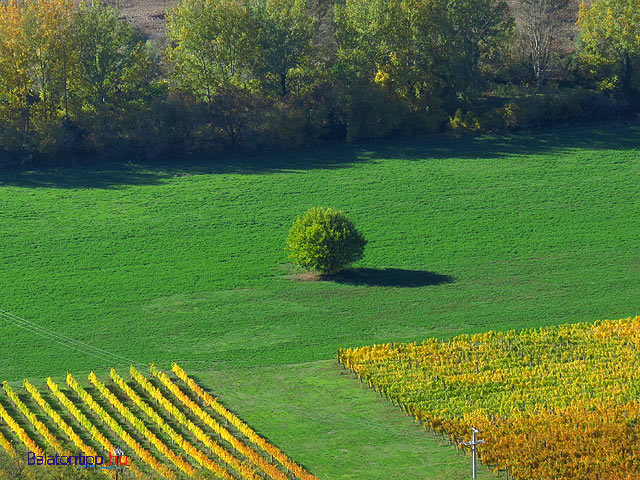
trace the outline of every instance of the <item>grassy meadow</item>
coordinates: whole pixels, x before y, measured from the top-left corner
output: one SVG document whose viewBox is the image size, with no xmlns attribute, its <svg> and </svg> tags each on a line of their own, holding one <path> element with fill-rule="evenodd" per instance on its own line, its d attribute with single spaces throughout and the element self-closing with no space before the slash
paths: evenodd
<svg viewBox="0 0 640 480">
<path fill-rule="evenodd" d="M 167 369 L 173 360 L 192 371 L 246 421 L 322 479 L 454 479 L 469 475 L 469 461 L 366 389 L 334 363 L 338 348 L 381 342 L 418 340 L 467 333 L 640 315 L 640 127 L 621 125 L 560 129 L 508 136 L 403 140 L 356 145 L 332 145 L 309 151 L 236 158 L 175 160 L 154 166 L 101 164 L 73 169 L 0 172 L 0 268 L 0 307 L 56 331 L 142 363 L 154 362 Z M 345 209 L 369 241 L 364 258 L 354 271 L 329 281 L 299 281 L 284 252 L 284 241 L 295 216 L 318 204 Z M 7 323 L 0 323 L 0 378 L 16 381 L 95 370 L 104 373 L 111 364 L 52 343 Z"/>
</svg>

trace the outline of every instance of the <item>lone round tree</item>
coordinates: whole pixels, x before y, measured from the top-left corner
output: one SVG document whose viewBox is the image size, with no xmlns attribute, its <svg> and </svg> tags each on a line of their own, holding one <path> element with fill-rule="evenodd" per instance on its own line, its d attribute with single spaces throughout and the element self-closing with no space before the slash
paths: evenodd
<svg viewBox="0 0 640 480">
<path fill-rule="evenodd" d="M 316 207 L 309 210 L 303 215 L 298 218 L 291 228 L 287 241 L 287 247 L 290 253 L 290 258 L 298 265 L 308 270 L 312 270 L 325 274 L 334 274 L 346 269 L 349 265 L 363 257 L 366 241 L 362 234 L 357 230 L 353 222 L 342 211 L 332 208 Z"/>
</svg>

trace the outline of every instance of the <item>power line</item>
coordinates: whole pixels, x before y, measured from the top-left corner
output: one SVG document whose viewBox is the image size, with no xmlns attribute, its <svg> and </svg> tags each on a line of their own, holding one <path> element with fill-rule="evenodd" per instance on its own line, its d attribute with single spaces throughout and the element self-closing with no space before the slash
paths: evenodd
<svg viewBox="0 0 640 480">
<path fill-rule="evenodd" d="M 0 309 L 0 320 L 3 320 L 19 328 L 68 348 L 94 357 L 109 363 L 118 363 L 123 360 L 130 364 L 141 366 L 146 366 L 146 364 L 136 362 L 128 358 L 63 335 L 59 333 L 41 326 L 4 310 Z M 384 430 L 390 433 L 396 433 L 395 430 L 379 424 L 365 420 L 355 420 L 351 419 L 352 423 Z M 305 415 L 309 413 L 307 409 L 289 404 L 287 407 L 287 411 L 295 410 Z M 333 415 L 317 415 L 320 419 L 333 418 Z M 431 466 L 439 466 L 449 463 L 441 462 L 430 463 Z M 474 459 L 474 475 L 475 473 L 475 457 Z M 477 443 L 484 443 L 482 440 Z"/>
<path fill-rule="evenodd" d="M 83 346 L 83 348 L 79 348 L 75 346 L 73 341 L 69 339 L 56 337 L 51 335 L 50 331 L 35 329 L 27 324 L 20 323 L 12 319 L 2 315 L 0 315 L 0 319 L 7 321 L 17 327 L 27 331 L 30 333 L 46 339 L 47 340 L 56 343 L 72 350 L 92 356 L 106 362 L 110 363 L 114 362 L 114 358 L 97 352 Z"/>
<path fill-rule="evenodd" d="M 124 361 L 130 364 L 143 365 L 142 363 L 136 362 L 128 358 L 77 340 L 41 326 L 35 323 L 0 309 L 0 320 L 3 320 L 17 327 L 66 347 L 72 350 L 86 354 L 110 363 L 121 363 Z"/>
<path fill-rule="evenodd" d="M 3 310 L 0 310 L 0 318 L 20 328 L 24 329 L 74 350 L 94 356 L 103 360 L 113 361 L 116 360 L 120 362 L 124 360 L 129 363 L 137 363 L 128 358 L 91 345 L 77 340 L 41 326 Z"/>
</svg>

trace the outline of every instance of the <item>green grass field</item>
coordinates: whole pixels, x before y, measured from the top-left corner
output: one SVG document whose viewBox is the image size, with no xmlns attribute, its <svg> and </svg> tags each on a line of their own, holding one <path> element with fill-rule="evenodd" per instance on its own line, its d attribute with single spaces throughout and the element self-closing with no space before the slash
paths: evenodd
<svg viewBox="0 0 640 480">
<path fill-rule="evenodd" d="M 640 128 L 635 126 L 597 126 L 500 137 L 406 140 L 355 146 L 336 145 L 305 152 L 256 157 L 182 161 L 168 166 L 109 165 L 0 174 L 0 267 L 0 307 L 59 332 L 146 364 L 153 361 L 166 368 L 172 360 L 196 373 L 251 424 L 323 479 L 392 479 L 457 478 L 468 473 L 469 460 L 422 431 L 406 417 L 331 364 L 338 348 L 379 342 L 420 340 L 428 337 L 622 317 L 640 314 Z M 345 209 L 370 241 L 357 271 L 331 282 L 293 282 L 283 245 L 290 225 L 303 210 L 320 204 Z M 41 339 L 3 322 L 0 339 L 0 378 L 14 381 L 73 372 L 106 371 L 107 363 Z"/>
</svg>

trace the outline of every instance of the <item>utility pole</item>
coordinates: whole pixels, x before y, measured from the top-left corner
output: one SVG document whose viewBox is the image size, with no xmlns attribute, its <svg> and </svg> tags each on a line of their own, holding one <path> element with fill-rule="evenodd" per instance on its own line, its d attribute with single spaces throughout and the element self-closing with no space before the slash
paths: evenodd
<svg viewBox="0 0 640 480">
<path fill-rule="evenodd" d="M 478 445 L 486 443 L 484 442 L 486 441 L 477 439 L 478 430 L 472 427 L 472 431 L 473 433 L 471 442 L 462 442 L 462 445 L 468 446 L 472 447 L 472 475 L 473 480 L 477 480 L 477 449 Z"/>
<path fill-rule="evenodd" d="M 119 472 L 123 472 L 124 468 L 120 465 L 120 459 L 124 454 L 124 452 L 121 447 L 117 446 L 114 449 L 114 456 L 116 457 L 115 474 L 115 480 L 119 480 Z"/>
</svg>

